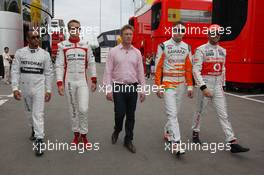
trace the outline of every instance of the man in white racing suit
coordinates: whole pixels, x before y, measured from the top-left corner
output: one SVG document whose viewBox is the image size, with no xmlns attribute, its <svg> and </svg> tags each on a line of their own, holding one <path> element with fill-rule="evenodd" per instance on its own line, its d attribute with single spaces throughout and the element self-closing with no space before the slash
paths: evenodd
<svg viewBox="0 0 264 175">
<path fill-rule="evenodd" d="M 34 148 L 37 156 L 41 156 L 43 154 L 43 150 L 39 149 L 44 138 L 44 101 L 48 102 L 51 98 L 51 87 L 53 75 L 52 64 L 51 59 L 49 53 L 39 47 L 39 39 L 40 37 L 37 31 L 29 30 L 27 38 L 29 45 L 23 48 L 16 51 L 12 66 L 12 87 L 15 100 L 21 100 L 22 95 L 23 97 L 26 108 L 26 113 L 29 119 L 29 124 L 32 128 L 32 134 L 30 139 L 35 141 L 36 148 Z"/>
<path fill-rule="evenodd" d="M 189 45 L 182 41 L 182 39 L 186 30 L 184 23 L 177 21 L 173 26 L 173 34 L 172 38 L 164 42 L 159 45 L 158 49 L 155 72 L 155 84 L 165 89 L 165 92 L 160 91 L 156 94 L 161 99 L 164 95 L 164 100 L 166 113 L 168 120 L 164 128 L 164 138 L 168 141 L 175 145 L 175 149 L 177 154 L 181 154 L 185 153 L 185 149 L 181 148 L 180 141 L 181 140 L 178 120 L 178 116 L 182 97 L 187 91 L 190 98 L 192 98 L 193 94 L 193 85 L 191 55 L 191 50 Z"/>
<path fill-rule="evenodd" d="M 87 116 L 89 99 L 89 92 L 88 83 L 87 70 L 89 70 L 91 75 L 91 90 L 94 92 L 96 89 L 96 66 L 94 57 L 91 49 L 87 42 L 80 41 L 79 35 L 80 29 L 80 22 L 76 20 L 70 20 L 68 26 L 70 36 L 69 40 L 64 41 L 58 44 L 59 49 L 56 60 L 56 64 L 57 84 L 59 93 L 62 97 L 64 94 L 64 86 L 68 102 L 71 117 L 72 121 L 72 130 L 74 133 L 74 138 L 72 143 L 77 145 L 81 141 L 87 148 L 89 145 L 86 135 L 88 131 L 88 120 Z"/>
<path fill-rule="evenodd" d="M 220 34 L 220 26 L 216 24 L 209 26 L 209 35 L 208 33 L 209 42 L 197 48 L 195 54 L 193 61 L 193 75 L 197 85 L 200 89 L 198 92 L 197 106 L 196 111 L 194 115 L 192 128 L 193 132 L 193 143 L 201 143 L 199 138 L 199 134 L 201 122 L 201 117 L 204 112 L 209 100 L 211 100 L 216 111 L 226 138 L 226 141 L 230 143 L 231 148 L 231 152 L 235 153 L 240 152 L 245 152 L 250 150 L 248 148 L 244 148 L 238 144 L 236 139 L 227 114 L 225 95 L 224 96 L 223 86 L 225 86 L 225 71 L 226 51 L 223 47 L 219 46 Z"/>
</svg>

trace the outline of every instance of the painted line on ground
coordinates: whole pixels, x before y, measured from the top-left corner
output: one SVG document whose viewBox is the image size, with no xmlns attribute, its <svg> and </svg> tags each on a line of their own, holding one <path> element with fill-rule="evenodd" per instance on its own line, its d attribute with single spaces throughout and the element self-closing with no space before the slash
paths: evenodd
<svg viewBox="0 0 264 175">
<path fill-rule="evenodd" d="M 0 100 L 0 106 L 7 102 L 9 100 L 6 99 L 4 100 Z"/>
<path fill-rule="evenodd" d="M 256 94 L 254 95 L 244 95 L 244 97 L 264 97 L 264 94 Z"/>
<path fill-rule="evenodd" d="M 13 96 L 13 94 L 9 94 L 11 95 L 0 95 L 0 100 L 1 98 L 0 102 L 0 106 L 1 106 L 9 100 L 10 99 L 3 99 L 6 98 L 12 98 Z"/>
<path fill-rule="evenodd" d="M 14 96 L 12 95 L 14 94 L 9 94 L 11 95 L 0 95 L 0 97 L 9 97 L 9 98 Z"/>
<path fill-rule="evenodd" d="M 228 93 L 226 92 L 225 94 L 235 97 L 243 99 L 252 101 L 264 104 L 264 101 L 259 100 L 255 99 L 249 98 L 246 96 L 242 96 L 230 93 Z"/>
</svg>

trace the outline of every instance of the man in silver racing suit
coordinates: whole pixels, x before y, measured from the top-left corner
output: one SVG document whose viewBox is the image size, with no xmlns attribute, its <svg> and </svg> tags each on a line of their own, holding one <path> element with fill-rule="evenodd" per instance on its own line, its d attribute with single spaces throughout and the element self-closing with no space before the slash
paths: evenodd
<svg viewBox="0 0 264 175">
<path fill-rule="evenodd" d="M 250 150 L 241 146 L 237 143 L 237 139 L 235 138 L 233 130 L 229 121 L 226 106 L 226 102 L 224 93 L 223 88 L 225 85 L 225 68 L 226 54 L 226 50 L 219 45 L 220 35 L 220 26 L 216 24 L 209 26 L 209 32 L 208 36 L 209 42 L 197 48 L 195 54 L 193 62 L 193 75 L 197 85 L 201 89 L 198 92 L 197 106 L 196 111 L 194 115 L 192 128 L 193 132 L 193 143 L 201 143 L 199 138 L 199 134 L 201 122 L 201 117 L 204 112 L 209 100 L 211 100 L 216 111 L 222 127 L 226 137 L 226 141 L 230 143 L 232 153 L 245 152 Z"/>
<path fill-rule="evenodd" d="M 49 53 L 39 47 L 39 39 L 40 37 L 37 31 L 29 30 L 27 38 L 29 44 L 28 46 L 18 50 L 15 54 L 15 57 L 13 61 L 11 74 L 12 76 L 12 88 L 15 100 L 21 100 L 22 95 L 23 97 L 26 108 L 26 114 L 29 119 L 29 124 L 32 129 L 32 133 L 30 139 L 35 140 L 34 149 L 37 156 L 41 156 L 44 153 L 41 147 L 44 137 L 44 101 L 46 102 L 50 101 L 51 97 L 51 87 L 53 75 L 53 72 L 51 60 Z"/>
</svg>

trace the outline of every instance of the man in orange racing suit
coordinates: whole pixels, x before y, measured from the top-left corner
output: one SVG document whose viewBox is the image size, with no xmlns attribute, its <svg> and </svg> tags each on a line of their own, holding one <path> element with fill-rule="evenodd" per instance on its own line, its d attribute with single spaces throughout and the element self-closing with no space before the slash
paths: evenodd
<svg viewBox="0 0 264 175">
<path fill-rule="evenodd" d="M 164 129 L 164 138 L 168 141 L 175 145 L 175 149 L 177 154 L 184 154 L 185 150 L 180 146 L 180 133 L 178 121 L 177 117 L 179 110 L 182 96 L 186 91 L 186 84 L 187 88 L 188 95 L 191 99 L 193 96 L 193 86 L 192 71 L 191 54 L 191 50 L 189 45 L 182 41 L 182 39 L 186 30 L 184 23 L 178 21 L 173 25 L 172 32 L 173 30 L 172 38 L 159 45 L 156 59 L 155 76 L 155 84 L 160 87 L 165 89 L 157 91 L 157 95 L 160 99 L 164 97 L 166 114 L 168 118 L 167 122 Z"/>
</svg>

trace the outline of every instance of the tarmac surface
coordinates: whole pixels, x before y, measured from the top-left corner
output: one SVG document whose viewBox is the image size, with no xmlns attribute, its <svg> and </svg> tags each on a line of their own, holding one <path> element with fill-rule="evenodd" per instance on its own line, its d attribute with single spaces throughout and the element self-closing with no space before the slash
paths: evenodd
<svg viewBox="0 0 264 175">
<path fill-rule="evenodd" d="M 124 131 L 120 134 L 119 139 L 116 145 L 111 144 L 111 135 L 113 131 L 114 119 L 114 114 L 113 103 L 106 101 L 105 95 L 101 92 L 90 93 L 90 99 L 88 119 L 89 123 L 89 131 L 88 136 L 90 141 L 93 145 L 93 150 L 82 152 L 84 150 L 47 150 L 42 157 L 36 157 L 33 151 L 33 147 L 32 142 L 28 139 L 31 131 L 27 123 L 27 119 L 24 114 L 24 106 L 23 102 L 17 102 L 12 98 L 10 85 L 5 85 L 1 80 L 0 88 L 0 174 L 5 175 L 14 175 L 18 174 L 33 175 L 73 175 L 92 174 L 101 175 L 105 174 L 110 175 L 124 174 L 129 175 L 167 175 L 171 174 L 198 175 L 221 175 L 225 174 L 240 175 L 248 174 L 253 175 L 262 175 L 264 165 L 263 161 L 264 155 L 264 96 L 261 94 L 250 96 L 228 93 L 227 96 L 228 111 L 233 128 L 241 144 L 245 146 L 250 147 L 251 151 L 243 154 L 232 154 L 228 151 L 216 150 L 213 143 L 224 144 L 224 134 L 212 105 L 208 105 L 207 111 L 202 120 L 201 135 L 201 140 L 211 146 L 211 150 L 187 150 L 186 154 L 179 157 L 172 154 L 166 148 L 163 138 L 163 128 L 166 121 L 166 117 L 164 111 L 163 100 L 158 99 L 155 94 L 149 95 L 144 103 L 138 103 L 136 115 L 136 123 L 134 131 L 134 143 L 137 148 L 137 153 L 133 154 L 127 151 L 123 144 Z M 54 82 L 54 88 L 52 101 L 45 106 L 45 143 L 51 143 L 56 144 L 63 143 L 70 144 L 73 137 L 71 131 L 71 127 L 66 98 L 58 96 Z M 183 98 L 179 119 L 182 141 L 190 144 L 192 116 L 195 109 L 196 97 L 193 99 Z M 98 76 L 100 85 L 102 79 L 104 64 L 97 64 Z M 146 82 L 151 85 L 151 79 Z"/>
</svg>

